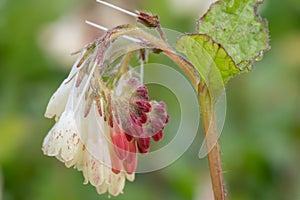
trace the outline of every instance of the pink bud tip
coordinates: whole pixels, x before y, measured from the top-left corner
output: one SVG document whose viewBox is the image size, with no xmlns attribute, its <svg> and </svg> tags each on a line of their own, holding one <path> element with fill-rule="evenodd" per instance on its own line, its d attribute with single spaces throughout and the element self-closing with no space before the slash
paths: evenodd
<svg viewBox="0 0 300 200">
<path fill-rule="evenodd" d="M 126 133 L 125 132 L 126 140 L 127 138 L 128 142 L 131 142 L 133 140 L 133 136 Z"/>
<path fill-rule="evenodd" d="M 170 118 L 168 114 L 167 114 L 166 118 L 165 123 L 168 123 L 169 122 L 169 118 Z"/>
<path fill-rule="evenodd" d="M 162 139 L 163 135 L 163 131 L 162 130 L 158 132 L 154 135 L 152 137 L 154 141 L 158 141 Z"/>
<path fill-rule="evenodd" d="M 144 99 L 148 101 L 148 97 L 149 99 L 148 94 L 148 90 L 145 86 L 141 86 L 137 88 L 136 91 L 135 90 L 137 96 Z"/>
<path fill-rule="evenodd" d="M 149 112 L 151 109 L 151 104 L 146 100 L 137 100 L 135 103 L 137 108 L 142 111 L 145 112 Z"/>
<path fill-rule="evenodd" d="M 112 168 L 112 172 L 116 174 L 119 174 L 120 172 L 120 170 L 118 169 Z"/>
<path fill-rule="evenodd" d="M 150 138 L 139 138 L 137 142 L 139 152 L 143 154 L 145 154 L 149 152 L 150 148 L 150 142 L 151 144 Z"/>
</svg>

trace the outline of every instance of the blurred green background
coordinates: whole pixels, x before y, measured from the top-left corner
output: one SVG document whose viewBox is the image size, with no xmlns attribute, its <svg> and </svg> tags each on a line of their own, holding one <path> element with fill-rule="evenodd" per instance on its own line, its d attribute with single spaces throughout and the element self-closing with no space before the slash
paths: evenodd
<svg viewBox="0 0 300 200">
<path fill-rule="evenodd" d="M 60 83 L 67 75 L 74 59 L 70 54 L 102 33 L 84 24 L 85 18 L 109 27 L 122 23 L 132 23 L 133 19 L 98 5 L 92 0 L 63 0 L 41 1 L 31 0 L 24 1 L 10 0 L 0 0 L 0 200 L 21 200 L 108 199 L 107 193 L 99 197 L 92 186 L 82 184 L 83 178 L 81 173 L 73 169 L 68 169 L 56 159 L 42 155 L 41 146 L 43 140 L 54 121 L 43 117 L 48 100 Z M 269 20 L 272 50 L 267 53 L 262 61 L 256 63 L 253 72 L 236 77 L 227 87 L 227 116 L 221 139 L 224 174 L 230 199 L 235 200 L 269 199 L 274 200 L 280 199 L 291 200 L 300 199 L 300 106 L 300 0 L 266 0 L 260 9 L 261 15 Z M 143 199 L 147 200 L 158 199 L 199 199 L 210 200 L 211 196 L 209 173 L 206 159 L 199 160 L 197 156 L 200 145 L 200 135 L 184 155 L 170 166 L 155 172 L 137 175 L 135 183 L 126 183 L 124 194 L 112 199 Z M 195 32 L 195 21 L 205 9 L 209 2 L 202 0 L 163 0 L 141 1 L 126 0 L 120 1 L 112 0 L 111 2 L 131 10 L 140 9 L 157 13 L 161 19 L 162 26 L 183 32 Z M 164 134 L 172 135 L 171 127 Z M 168 106 L 172 108 L 172 102 L 167 102 Z M 155 97 L 155 86 L 153 92 Z"/>
</svg>

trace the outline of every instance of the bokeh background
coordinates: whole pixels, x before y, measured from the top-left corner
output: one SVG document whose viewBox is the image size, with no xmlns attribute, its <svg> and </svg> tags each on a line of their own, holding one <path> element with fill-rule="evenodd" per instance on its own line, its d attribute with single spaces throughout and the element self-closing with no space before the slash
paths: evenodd
<svg viewBox="0 0 300 200">
<path fill-rule="evenodd" d="M 97 4 L 92 0 L 68 0 L 36 1 L 0 0 L 0 200 L 18 200 L 109 199 L 107 194 L 99 196 L 91 185 L 82 185 L 83 178 L 81 173 L 73 169 L 68 169 L 56 159 L 42 155 L 41 146 L 43 139 L 55 120 L 45 119 L 43 115 L 49 98 L 65 77 L 75 59 L 69 55 L 100 35 L 102 32 L 84 24 L 84 20 L 88 19 L 109 27 L 125 23 L 133 23 L 135 19 Z M 300 0 L 266 0 L 260 8 L 261 15 L 269 20 L 272 48 L 265 56 L 263 60 L 255 64 L 255 69 L 250 73 L 241 75 L 230 81 L 227 87 L 227 115 L 225 125 L 220 139 L 225 180 L 230 199 L 237 200 L 265 199 L 272 200 L 293 200 L 300 199 L 300 79 Z M 208 200 L 212 199 L 208 168 L 206 159 L 199 160 L 197 156 L 200 145 L 200 135 L 183 156 L 173 164 L 159 171 L 137 175 L 135 183 L 127 183 L 123 195 L 113 199 L 143 199 L 147 200 L 158 199 L 187 199 Z M 183 32 L 195 32 L 195 21 L 207 8 L 209 1 L 203 0 L 154 0 L 148 1 L 126 0 L 121 1 L 111 0 L 111 2 L 131 10 L 139 9 L 158 14 L 164 27 Z M 172 135 L 177 122 L 173 120 L 167 128 L 165 135 Z M 162 96 L 171 110 L 177 105 L 174 99 Z M 152 87 L 150 92 L 152 96 L 160 96 L 163 92 L 158 88 Z M 159 62 L 155 56 L 151 61 Z"/>
</svg>

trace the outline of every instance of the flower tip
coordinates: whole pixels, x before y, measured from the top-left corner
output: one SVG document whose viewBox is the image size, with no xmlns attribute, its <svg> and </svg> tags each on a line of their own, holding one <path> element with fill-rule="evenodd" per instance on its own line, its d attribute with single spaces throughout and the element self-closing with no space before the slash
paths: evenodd
<svg viewBox="0 0 300 200">
<path fill-rule="evenodd" d="M 142 12 L 138 12 L 138 17 L 137 21 L 142 24 L 146 26 L 147 27 L 154 28 L 158 27 L 160 22 L 159 23 L 159 19 L 157 15 L 153 15 L 148 13 Z"/>
<path fill-rule="evenodd" d="M 45 113 L 44 112 L 44 117 L 45 117 L 50 119 L 54 117 L 54 114 L 49 113 L 49 111 L 47 109 Z"/>
<path fill-rule="evenodd" d="M 168 123 L 169 121 L 170 116 L 167 114 L 166 116 L 165 123 Z"/>
<path fill-rule="evenodd" d="M 152 136 L 153 140 L 157 142 L 158 141 L 160 141 L 163 137 L 163 132 L 161 129 L 159 132 Z"/>
<path fill-rule="evenodd" d="M 112 172 L 116 174 L 119 174 L 121 171 L 119 169 L 113 168 L 112 167 Z"/>
<path fill-rule="evenodd" d="M 128 142 L 129 142 L 133 141 L 134 137 L 133 136 L 126 133 L 125 134 L 126 138 Z"/>
<path fill-rule="evenodd" d="M 150 146 L 151 142 L 149 137 L 145 138 L 139 138 L 137 142 L 138 149 L 141 154 L 147 154 L 149 151 L 150 150 Z"/>
</svg>

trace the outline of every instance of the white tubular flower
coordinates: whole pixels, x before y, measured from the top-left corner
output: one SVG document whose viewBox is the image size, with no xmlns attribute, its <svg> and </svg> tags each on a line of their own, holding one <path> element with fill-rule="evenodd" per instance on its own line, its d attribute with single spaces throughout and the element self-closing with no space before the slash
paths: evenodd
<svg viewBox="0 0 300 200">
<path fill-rule="evenodd" d="M 68 111 L 69 112 L 64 112 L 61 117 L 58 121 L 50 131 L 44 140 L 43 144 L 43 148 L 44 154 L 48 155 L 49 156 L 55 156 L 60 160 L 66 162 L 70 161 L 74 159 L 77 153 L 80 146 L 80 141 L 78 129 L 75 123 L 74 117 L 74 113 L 72 113 Z"/>
<path fill-rule="evenodd" d="M 56 117 L 56 121 L 59 118 L 64 110 L 67 103 L 68 98 L 75 80 L 74 76 L 75 76 L 78 71 L 77 65 L 82 58 L 86 52 L 86 50 L 84 50 L 79 57 L 73 66 L 71 71 L 69 75 L 63 82 L 52 96 L 47 106 L 45 114 L 45 117 L 50 118 Z"/>
<path fill-rule="evenodd" d="M 71 90 L 71 84 L 67 84 L 68 80 L 69 79 L 65 79 L 58 89 L 52 96 L 49 103 L 48 104 L 45 114 L 45 117 L 50 118 L 56 116 L 56 120 L 61 115 L 65 108 L 67 101 L 69 95 Z M 71 80 L 72 82 L 75 80 Z"/>
</svg>

